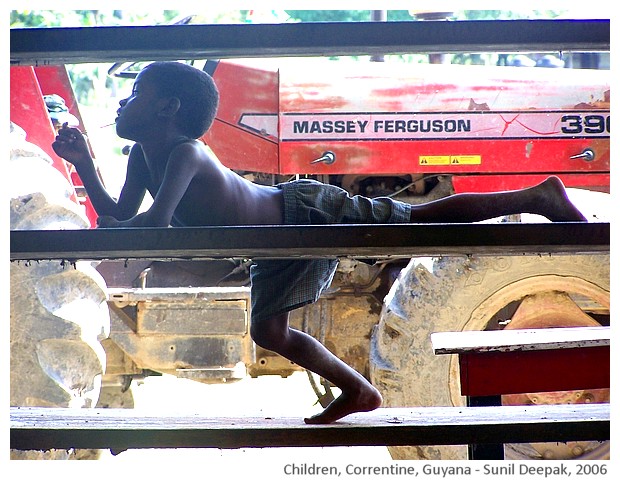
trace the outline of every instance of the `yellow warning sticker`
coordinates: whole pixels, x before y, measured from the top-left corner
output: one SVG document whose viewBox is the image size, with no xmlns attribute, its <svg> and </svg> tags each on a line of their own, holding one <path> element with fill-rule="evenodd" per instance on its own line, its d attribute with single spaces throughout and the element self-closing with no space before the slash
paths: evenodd
<svg viewBox="0 0 620 480">
<path fill-rule="evenodd" d="M 419 156 L 419 165 L 431 165 L 433 166 L 438 165 L 476 165 L 481 164 L 481 155 L 447 155 L 443 156 Z"/>
<path fill-rule="evenodd" d="M 419 156 L 419 165 L 450 165 L 450 156 Z"/>
<path fill-rule="evenodd" d="M 456 156 L 451 156 L 450 159 L 451 164 L 475 165 L 481 164 L 481 155 L 458 155 Z"/>
</svg>

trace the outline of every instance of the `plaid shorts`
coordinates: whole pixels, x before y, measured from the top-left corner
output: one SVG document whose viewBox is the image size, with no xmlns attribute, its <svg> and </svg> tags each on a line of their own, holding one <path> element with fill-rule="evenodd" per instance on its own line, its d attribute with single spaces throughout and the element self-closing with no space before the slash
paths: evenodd
<svg viewBox="0 0 620 480">
<path fill-rule="evenodd" d="M 351 196 L 342 188 L 306 179 L 284 183 L 276 186 L 284 193 L 284 224 L 289 225 L 331 224 L 400 223 L 410 223 L 411 205 L 384 197 L 372 199 L 360 196 Z M 338 264 L 338 259 L 282 260 L 259 260 L 255 261 L 250 271 L 251 281 L 252 320 L 260 320 L 299 308 L 307 304 L 317 301 L 321 294 L 330 284 Z"/>
</svg>

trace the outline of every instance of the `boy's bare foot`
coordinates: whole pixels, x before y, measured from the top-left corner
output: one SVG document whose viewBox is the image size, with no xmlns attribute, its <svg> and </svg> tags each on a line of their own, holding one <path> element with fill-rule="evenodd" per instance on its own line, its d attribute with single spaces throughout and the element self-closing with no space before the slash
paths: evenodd
<svg viewBox="0 0 620 480">
<path fill-rule="evenodd" d="M 324 424 L 331 423 L 345 416 L 353 413 L 370 411 L 379 407 L 382 402 L 382 397 L 378 390 L 371 385 L 369 383 L 358 395 L 344 392 L 334 400 L 320 413 L 304 420 L 308 424 Z"/>
<path fill-rule="evenodd" d="M 533 188 L 538 193 L 540 205 L 546 217 L 553 222 L 569 222 L 574 221 L 583 222 L 587 221 L 586 217 L 574 206 L 567 196 L 565 188 L 562 182 L 558 177 L 552 176 Z"/>
</svg>

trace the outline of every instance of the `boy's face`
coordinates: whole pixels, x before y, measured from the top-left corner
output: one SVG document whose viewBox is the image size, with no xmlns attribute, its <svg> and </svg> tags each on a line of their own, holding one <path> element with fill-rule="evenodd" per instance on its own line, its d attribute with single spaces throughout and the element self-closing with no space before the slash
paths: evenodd
<svg viewBox="0 0 620 480">
<path fill-rule="evenodd" d="M 117 111 L 116 126 L 116 131 L 119 136 L 123 138 L 136 141 L 140 141 L 153 135 L 159 135 L 153 128 L 157 125 L 154 121 L 157 116 L 158 103 L 163 99 L 158 96 L 154 83 L 150 80 L 146 70 L 143 70 L 136 78 L 133 86 L 131 95 L 127 98 L 120 101 L 120 107 Z"/>
</svg>

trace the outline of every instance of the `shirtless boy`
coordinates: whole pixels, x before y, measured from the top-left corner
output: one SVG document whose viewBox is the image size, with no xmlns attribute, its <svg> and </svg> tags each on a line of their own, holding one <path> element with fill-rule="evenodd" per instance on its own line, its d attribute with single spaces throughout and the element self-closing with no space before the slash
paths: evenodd
<svg viewBox="0 0 620 480">
<path fill-rule="evenodd" d="M 52 146 L 56 153 L 74 165 L 98 214 L 98 227 L 140 227 L 311 224 L 341 223 L 429 223 L 474 222 L 509 214 L 530 213 L 542 215 L 553 221 L 585 221 L 584 217 L 568 200 L 562 182 L 556 177 L 550 177 L 539 185 L 522 190 L 484 194 L 458 194 L 421 205 L 409 205 L 386 198 L 372 199 L 358 196 L 352 197 L 339 188 L 308 180 L 289 182 L 275 186 L 266 186 L 253 183 L 226 168 L 197 139 L 211 126 L 218 104 L 218 92 L 210 76 L 198 69 L 178 62 L 156 62 L 146 67 L 136 78 L 130 97 L 120 101 L 115 129 L 119 136 L 135 142 L 128 159 L 127 176 L 118 201 L 109 196 L 100 180 L 82 134 L 75 128 L 62 127 Z M 313 337 L 289 327 L 288 318 L 290 311 L 317 300 L 323 289 L 330 284 L 338 260 L 305 260 L 259 260 L 251 268 L 252 290 L 251 335 L 256 344 L 273 351 L 326 379 L 342 390 L 341 395 L 317 415 L 304 420 L 308 423 L 330 423 L 352 413 L 373 410 L 381 405 L 382 395 L 363 376 L 336 357 Z M 155 199 L 148 211 L 136 214 L 147 190 Z"/>
</svg>

